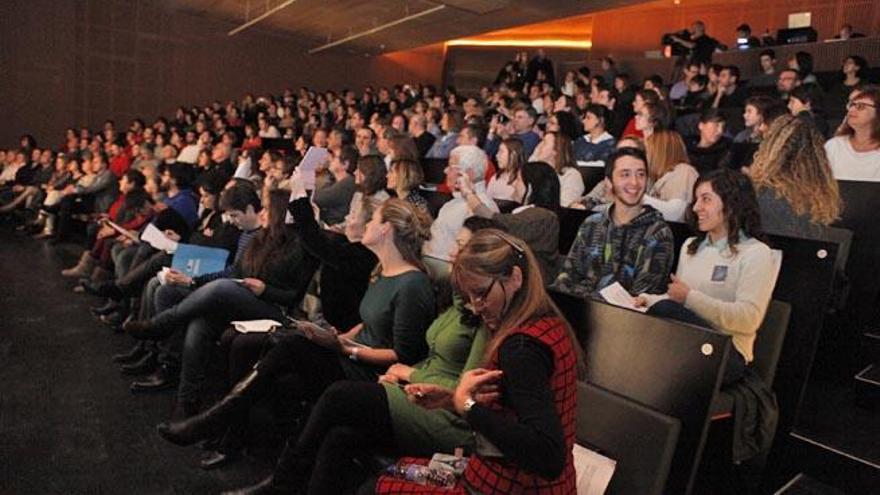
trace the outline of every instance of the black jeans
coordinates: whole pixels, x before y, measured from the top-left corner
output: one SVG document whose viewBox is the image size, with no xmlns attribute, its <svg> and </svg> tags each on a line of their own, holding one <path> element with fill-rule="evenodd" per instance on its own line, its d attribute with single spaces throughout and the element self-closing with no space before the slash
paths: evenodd
<svg viewBox="0 0 880 495">
<path fill-rule="evenodd" d="M 294 442 L 290 438 L 280 457 L 274 475 L 274 482 L 277 487 L 308 488 L 303 492 L 311 494 L 338 494 L 359 486 L 370 473 L 363 472 L 354 461 L 358 457 L 364 454 L 390 450 L 395 446 L 387 397 L 383 387 L 377 383 L 356 381 L 341 381 L 333 384 L 321 395 L 298 439 Z"/>
<path fill-rule="evenodd" d="M 700 326 L 709 329 L 713 329 L 712 325 L 689 309 L 678 303 L 670 300 L 663 300 L 653 305 L 647 312 L 647 314 L 676 320 Z M 728 357 L 727 363 L 722 381 L 722 386 L 726 386 L 739 380 L 744 376 L 747 365 L 743 356 L 734 348 L 733 348 Z"/>
</svg>

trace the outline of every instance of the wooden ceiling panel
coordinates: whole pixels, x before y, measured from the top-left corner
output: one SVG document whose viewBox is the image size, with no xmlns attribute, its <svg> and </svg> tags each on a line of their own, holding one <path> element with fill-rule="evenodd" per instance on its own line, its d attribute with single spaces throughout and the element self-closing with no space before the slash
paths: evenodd
<svg viewBox="0 0 880 495">
<path fill-rule="evenodd" d="M 375 54 L 414 48 L 452 39 L 466 37 L 503 29 L 584 14 L 644 2 L 644 0 L 341 0 L 298 0 L 267 17 L 249 29 L 275 32 L 293 38 L 305 48 L 313 48 L 379 27 L 408 16 L 441 6 L 445 8 L 350 41 L 335 49 Z M 230 30 L 276 6 L 282 4 L 284 0 L 165 0 L 170 8 L 185 11 L 190 14 L 217 19 L 230 23 Z"/>
</svg>

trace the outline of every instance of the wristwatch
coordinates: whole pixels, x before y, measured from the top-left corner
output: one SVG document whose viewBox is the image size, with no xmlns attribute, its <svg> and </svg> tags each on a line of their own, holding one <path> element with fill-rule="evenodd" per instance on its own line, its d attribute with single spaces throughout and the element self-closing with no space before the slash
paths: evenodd
<svg viewBox="0 0 880 495">
<path fill-rule="evenodd" d="M 470 412 L 474 405 L 476 405 L 476 401 L 472 397 L 468 397 L 464 402 L 462 409 L 464 414 L 466 414 Z"/>
<path fill-rule="evenodd" d="M 348 356 L 350 360 L 354 361 L 358 361 L 358 356 L 359 348 L 354 346 L 351 350 L 351 352 Z"/>
</svg>

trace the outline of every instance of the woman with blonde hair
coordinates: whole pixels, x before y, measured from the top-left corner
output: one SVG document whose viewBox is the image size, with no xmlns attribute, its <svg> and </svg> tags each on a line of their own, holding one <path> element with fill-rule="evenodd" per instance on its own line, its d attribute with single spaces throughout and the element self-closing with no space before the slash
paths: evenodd
<svg viewBox="0 0 880 495">
<path fill-rule="evenodd" d="M 838 185 L 833 175 L 825 149 L 823 137 L 810 122 L 791 115 L 784 115 L 775 120 L 755 155 L 750 174 L 756 189 L 764 228 L 771 233 L 800 237 L 822 237 L 822 229 L 835 221 L 839 216 L 842 206 Z"/>
<path fill-rule="evenodd" d="M 375 381 L 391 364 L 398 363 L 412 365 L 425 357 L 427 350 L 425 331 L 434 318 L 435 308 L 433 289 L 421 259 L 422 243 L 430 237 L 430 218 L 414 206 L 401 199 L 390 199 L 376 209 L 361 238 L 361 243 L 377 256 L 378 264 L 360 306 L 361 323 L 342 333 L 328 325 L 324 327 L 308 322 L 297 322 L 298 333 L 287 334 L 259 360 L 252 370 L 219 402 L 207 410 L 186 420 L 159 424 L 158 431 L 164 438 L 177 445 L 189 445 L 218 433 L 238 418 L 269 391 L 279 376 L 292 373 L 299 378 L 295 382 L 302 385 L 293 391 L 306 400 L 314 400 L 334 382 L 345 379 Z"/>
<path fill-rule="evenodd" d="M 679 133 L 675 131 L 657 129 L 645 139 L 646 154 L 648 161 L 649 180 L 651 184 L 644 198 L 644 203 L 653 207 L 661 212 L 667 221 L 683 221 L 688 206 L 692 199 L 693 187 L 699 174 L 695 168 L 688 163 L 688 156 L 684 142 Z"/>
<path fill-rule="evenodd" d="M 387 174 L 387 188 L 395 191 L 398 198 L 403 199 L 420 209 L 425 213 L 430 215 L 427 201 L 418 191 L 419 186 L 423 181 L 423 174 L 421 166 L 417 160 L 412 158 L 394 158 L 390 163 Z"/>
<path fill-rule="evenodd" d="M 571 453 L 575 439 L 576 383 L 582 363 L 579 347 L 570 327 L 563 318 L 545 290 L 537 261 L 529 247 L 521 240 L 495 229 L 487 229 L 476 233 L 458 254 L 451 274 L 453 284 L 485 324 L 490 336 L 481 367 L 464 373 L 454 389 L 434 384 L 416 383 L 404 387 L 411 401 L 429 409 L 442 409 L 455 413 L 469 423 L 476 435 L 476 447 L 460 480 L 450 489 L 418 487 L 422 493 L 483 494 L 529 493 L 542 494 L 575 492 L 575 472 Z M 411 493 L 416 483 L 392 477 L 381 477 L 376 487 L 376 493 Z M 426 464 L 427 459 L 404 459 L 402 463 Z"/>
</svg>

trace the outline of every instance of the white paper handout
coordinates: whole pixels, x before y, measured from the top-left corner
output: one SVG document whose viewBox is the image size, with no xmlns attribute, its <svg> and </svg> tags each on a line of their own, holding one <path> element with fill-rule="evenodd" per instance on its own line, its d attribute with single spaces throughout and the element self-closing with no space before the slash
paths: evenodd
<svg viewBox="0 0 880 495">
<path fill-rule="evenodd" d="M 600 295 L 609 303 L 621 307 L 641 312 L 646 312 L 648 307 L 636 307 L 634 304 L 634 299 L 618 281 L 612 284 L 599 291 Z"/>
<path fill-rule="evenodd" d="M 151 223 L 147 225 L 147 226 L 141 235 L 141 240 L 148 243 L 156 249 L 165 251 L 170 254 L 176 251 L 178 243 L 170 239 L 162 232 Z"/>
<path fill-rule="evenodd" d="M 127 229 L 110 220 L 107 220 L 107 224 L 116 231 L 120 234 L 130 239 L 136 243 L 140 242 L 136 235 Z"/>
<path fill-rule="evenodd" d="M 258 320 L 236 321 L 231 322 L 235 330 L 241 333 L 263 333 L 271 331 L 282 326 L 282 324 L 274 320 L 268 319 L 260 319 Z"/>
<path fill-rule="evenodd" d="M 576 474 L 576 487 L 578 495 L 601 495 L 605 493 L 616 468 L 616 461 L 613 460 L 594 451 L 577 444 L 575 444 L 573 450 L 573 455 Z"/>
<path fill-rule="evenodd" d="M 307 151 L 297 168 L 301 180 L 303 181 L 304 189 L 309 190 L 314 190 L 315 186 L 315 171 L 329 159 L 330 155 L 326 148 L 311 146 Z"/>
</svg>

